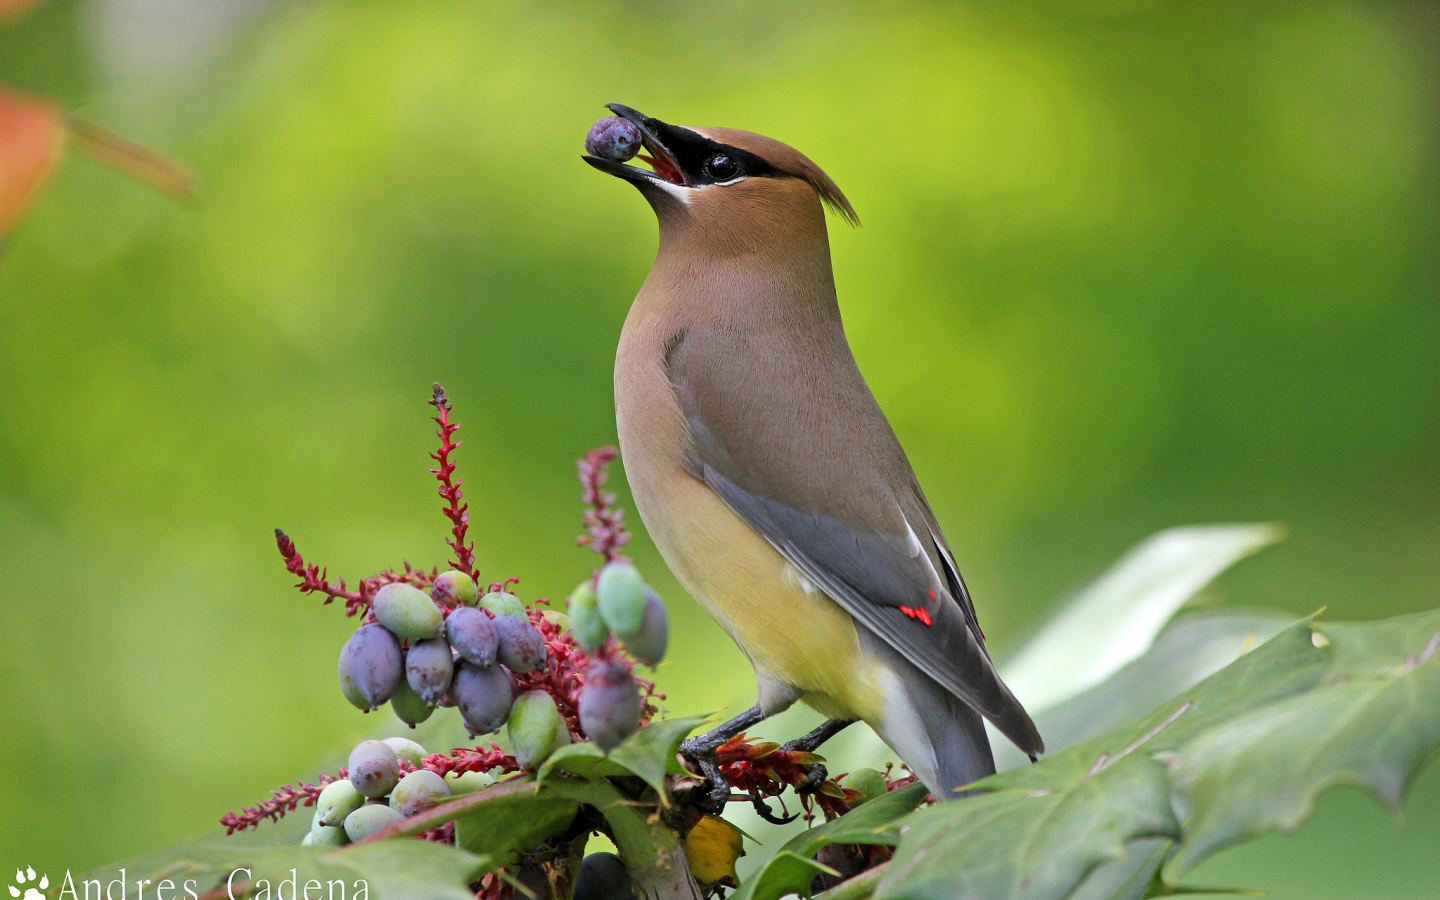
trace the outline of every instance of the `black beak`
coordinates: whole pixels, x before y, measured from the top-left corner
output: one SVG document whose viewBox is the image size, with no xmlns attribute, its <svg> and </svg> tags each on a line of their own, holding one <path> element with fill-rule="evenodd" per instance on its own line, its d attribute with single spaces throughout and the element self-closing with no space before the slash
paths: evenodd
<svg viewBox="0 0 1440 900">
<path fill-rule="evenodd" d="M 620 104 L 605 104 L 613 113 L 633 123 L 641 131 L 643 147 L 651 155 L 638 157 L 652 165 L 653 171 L 589 155 L 581 156 L 585 161 L 598 170 L 624 179 L 641 186 L 654 182 L 663 182 L 680 186 L 690 186 L 690 181 L 684 173 L 671 148 L 685 143 L 686 130 L 646 116 L 634 109 Z"/>
</svg>

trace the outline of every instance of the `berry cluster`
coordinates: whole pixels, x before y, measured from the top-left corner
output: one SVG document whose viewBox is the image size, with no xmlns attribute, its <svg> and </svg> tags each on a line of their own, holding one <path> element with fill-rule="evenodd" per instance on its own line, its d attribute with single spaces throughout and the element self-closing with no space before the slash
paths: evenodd
<svg viewBox="0 0 1440 900">
<path fill-rule="evenodd" d="M 670 627 L 664 603 L 620 551 L 630 540 L 614 495 L 603 490 L 614 448 L 592 451 L 576 464 L 587 509 L 579 542 L 602 557 L 601 567 L 572 590 L 564 612 L 548 608 L 548 599 L 523 603 L 508 578 L 482 589 L 472 544 L 466 542 L 470 513 L 451 456 L 459 448 L 445 392 L 436 384 L 433 395 L 440 446 L 431 456 L 450 531 L 446 543 L 454 553 L 450 571 L 385 571 L 360 581 L 354 591 L 320 567 L 306 562 L 291 539 L 277 529 L 277 546 L 300 591 L 343 601 L 347 615 L 362 619 L 339 653 L 340 691 L 351 704 L 368 713 L 386 704 L 412 728 L 442 708 L 455 708 L 471 737 L 506 729 L 511 751 L 492 744 L 433 754 L 404 738 L 362 742 L 335 776 L 321 775 L 316 783 L 280 788 L 261 804 L 221 818 L 228 833 L 249 829 L 302 807 L 315 808 L 306 845 L 338 845 L 366 839 L 448 800 L 540 767 L 559 747 L 586 740 L 609 752 L 645 724 L 657 713 L 655 684 L 633 674 L 636 663 L 654 667 L 666 654 Z M 717 755 L 719 770 L 735 790 L 731 802 L 751 802 L 773 819 L 765 802 L 793 788 L 808 819 L 818 810 L 829 820 L 898 783 L 887 775 L 866 770 L 809 788 L 819 756 L 741 737 L 724 744 Z M 591 871 L 607 861 L 623 875 L 621 861 L 593 853 L 581 867 L 579 883 L 607 884 L 607 872 Z M 511 897 L 511 882 L 493 873 L 471 887 L 484 899 Z M 874 865 L 879 851 L 846 848 L 848 867 Z M 454 824 L 448 822 L 422 834 L 427 840 L 454 843 Z M 679 831 L 688 844 L 699 810 L 689 810 Z M 680 775 L 673 782 L 682 800 L 681 784 L 699 785 L 698 776 Z"/>
</svg>

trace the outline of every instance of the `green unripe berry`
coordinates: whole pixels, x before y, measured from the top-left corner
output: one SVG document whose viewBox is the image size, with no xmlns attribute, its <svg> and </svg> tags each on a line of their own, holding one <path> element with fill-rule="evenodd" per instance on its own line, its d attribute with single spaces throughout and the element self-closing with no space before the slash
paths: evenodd
<svg viewBox="0 0 1440 900">
<path fill-rule="evenodd" d="M 369 803 L 349 815 L 344 822 L 344 831 L 351 841 L 359 841 L 392 825 L 403 822 L 404 818 L 399 812 L 382 803 Z"/>
<path fill-rule="evenodd" d="M 487 610 L 493 615 L 512 615 L 522 618 L 526 618 L 526 611 L 524 606 L 518 598 L 512 593 L 504 591 L 493 591 L 486 594 L 479 599 L 479 606 Z"/>
<path fill-rule="evenodd" d="M 463 605 L 474 606 L 478 600 L 479 594 L 476 584 L 468 575 L 457 570 L 450 570 L 436 577 L 432 585 L 431 596 L 438 603 L 452 607 Z"/>
<path fill-rule="evenodd" d="M 375 595 L 373 609 L 377 622 L 397 637 L 415 641 L 433 638 L 440 635 L 443 627 L 443 615 L 432 599 L 422 591 L 407 584 L 397 582 L 383 586 Z"/>
<path fill-rule="evenodd" d="M 547 609 L 541 612 L 542 618 L 556 627 L 559 631 L 570 630 L 570 620 L 568 615 L 557 610 Z"/>
<path fill-rule="evenodd" d="M 366 797 L 359 792 L 349 780 L 342 779 L 327 785 L 318 796 L 316 803 L 315 822 L 322 826 L 342 827 L 345 817 L 364 804 Z"/>
<path fill-rule="evenodd" d="M 355 747 L 348 760 L 348 773 L 350 781 L 358 792 L 372 799 L 386 796 L 399 780 L 398 760 L 393 750 L 380 740 L 369 740 L 362 742 Z"/>
<path fill-rule="evenodd" d="M 424 747 L 415 742 L 402 737 L 391 737 L 383 741 L 395 754 L 398 760 L 408 763 L 417 768 L 422 767 L 424 758 L 429 754 Z"/>
<path fill-rule="evenodd" d="M 487 788 L 495 783 L 494 778 L 483 772 L 472 771 L 461 773 L 451 773 L 445 776 L 445 782 L 449 786 L 452 796 L 459 796 L 472 793 Z"/>
<path fill-rule="evenodd" d="M 302 845 L 311 846 L 317 845 L 324 846 L 339 846 L 349 843 L 349 839 L 344 830 L 343 823 L 333 826 L 320 824 L 318 812 L 312 822 L 311 830 L 306 837 L 310 838 L 308 843 L 302 841 Z"/>
<path fill-rule="evenodd" d="M 398 683 L 390 699 L 391 708 L 397 717 L 412 728 L 429 718 L 434 710 L 415 692 L 406 679 L 402 678 Z"/>
<path fill-rule="evenodd" d="M 570 629 L 576 640 L 587 653 L 593 653 L 603 644 L 609 633 L 608 628 L 600 614 L 597 597 L 591 581 L 587 579 L 575 588 L 568 600 L 567 605 L 570 621 Z"/>
<path fill-rule="evenodd" d="M 396 786 L 391 794 L 389 803 L 392 808 L 407 818 L 439 804 L 451 798 L 452 794 L 450 788 L 442 777 L 435 773 L 427 770 L 417 770 L 406 775 Z"/>
<path fill-rule="evenodd" d="M 314 846 L 316 843 L 316 838 L 314 832 L 307 832 L 305 836 L 302 838 L 301 845 L 303 847 Z"/>
<path fill-rule="evenodd" d="M 536 690 L 521 694 L 515 701 L 510 712 L 507 728 L 517 762 L 522 769 L 537 767 L 542 764 L 560 743 L 557 739 L 559 730 L 565 726 L 553 699 L 547 692 Z"/>
<path fill-rule="evenodd" d="M 601 570 L 596 589 L 599 612 L 606 626 L 614 633 L 623 638 L 636 634 L 642 628 L 647 600 L 645 584 L 634 566 L 624 562 L 611 562 Z"/>
<path fill-rule="evenodd" d="M 884 775 L 876 770 L 868 768 L 861 768 L 841 778 L 840 785 L 844 788 L 862 793 L 862 798 L 855 801 L 852 805 L 857 806 L 865 802 L 884 796 L 888 792 Z"/>
</svg>

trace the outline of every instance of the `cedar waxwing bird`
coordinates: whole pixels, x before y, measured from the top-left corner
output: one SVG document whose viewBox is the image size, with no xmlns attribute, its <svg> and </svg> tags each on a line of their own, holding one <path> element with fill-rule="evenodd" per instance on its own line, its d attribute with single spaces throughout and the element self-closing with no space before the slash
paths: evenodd
<svg viewBox="0 0 1440 900">
<path fill-rule="evenodd" d="M 658 255 L 626 318 L 617 354 L 615 381 L 618 430 L 624 466 L 641 519 L 682 585 L 733 638 L 756 670 L 757 706 L 682 748 L 714 779 L 714 766 L 702 762 L 722 741 L 801 700 L 831 720 L 796 745 L 808 750 L 855 719 L 868 723 L 937 797 L 954 797 L 959 788 L 995 771 L 982 716 L 1033 758 L 1044 750 L 1040 734 L 992 665 L 964 580 L 902 448 L 856 365 L 842 326 L 832 272 L 824 205 L 855 223 L 855 212 L 834 182 L 808 158 L 780 141 L 734 129 L 676 127 L 614 103 L 608 108 L 639 128 L 653 171 L 587 155 L 585 161 L 638 187 L 660 220 Z"/>
</svg>

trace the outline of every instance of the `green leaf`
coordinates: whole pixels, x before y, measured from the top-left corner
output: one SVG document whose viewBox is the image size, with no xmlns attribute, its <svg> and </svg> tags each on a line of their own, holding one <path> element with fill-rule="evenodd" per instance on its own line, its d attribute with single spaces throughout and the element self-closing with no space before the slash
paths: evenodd
<svg viewBox="0 0 1440 900">
<path fill-rule="evenodd" d="M 565 746 L 554 752 L 537 773 L 539 780 L 544 781 L 555 771 L 562 770 L 587 778 L 631 775 L 640 778 L 664 798 L 664 775 L 681 771 L 676 758 L 680 743 L 693 731 L 710 720 L 711 714 L 704 714 L 672 718 L 654 722 L 640 729 L 607 754 L 590 742 Z"/>
<path fill-rule="evenodd" d="M 1364 625 L 1346 624 L 1321 627 L 1316 632 L 1329 639 L 1332 663 L 1323 681 L 1312 690 L 1238 716 L 1205 733 L 1183 749 L 1173 763 L 1176 784 L 1192 810 L 1185 838 L 1165 871 L 1171 883 L 1200 860 L 1222 848 L 1273 831 L 1293 832 L 1311 815 L 1320 793 L 1343 783 L 1367 789 L 1393 810 L 1398 810 L 1413 779 L 1440 742 L 1440 611 Z"/>
<path fill-rule="evenodd" d="M 774 900 L 790 893 L 808 894 L 810 882 L 816 872 L 829 870 L 810 859 L 825 846 L 834 843 L 894 845 L 900 839 L 895 826 L 898 820 L 915 809 L 925 798 L 927 791 L 923 785 L 916 784 L 895 790 L 862 805 L 835 820 L 805 831 L 791 839 L 749 879 L 743 884 L 731 900 Z"/>
<path fill-rule="evenodd" d="M 1164 838 L 1147 838 L 1129 842 L 1125 845 L 1123 857 L 1102 863 L 1092 870 L 1066 900 L 1142 900 L 1147 896 L 1169 851 L 1174 845 L 1174 841 Z"/>
<path fill-rule="evenodd" d="M 512 866 L 521 854 L 529 851 L 543 841 L 562 833 L 570 826 L 579 808 L 578 802 L 571 798 L 539 795 L 533 787 L 528 790 L 495 793 L 492 800 L 478 802 L 454 818 L 457 846 L 469 851 L 489 855 L 501 866 Z M 472 796 L 480 796 L 496 789 L 491 788 Z"/>
<path fill-rule="evenodd" d="M 1050 753 L 1054 753 L 1117 728 L 1187 690 L 1296 622 L 1294 615 L 1269 611 L 1217 609 L 1182 613 L 1166 625 L 1146 654 L 1123 667 L 1106 681 L 1036 714 L 1034 719 Z M 1029 764 L 1027 757 L 1008 741 L 997 741 L 994 748 L 997 766 L 1001 771 Z"/>
<path fill-rule="evenodd" d="M 892 846 L 899 842 L 898 820 L 916 809 L 928 793 L 922 784 L 913 784 L 892 791 L 865 803 L 839 818 L 807 830 L 791 839 L 783 848 L 811 857 L 825 846 L 833 843 L 885 845 Z"/>
<path fill-rule="evenodd" d="M 1260 706 L 1305 690 L 1323 678 L 1327 658 L 1312 645 L 1309 627 L 1303 623 L 1288 630 L 1143 719 L 1102 738 L 1091 740 L 1033 765 L 992 776 L 975 785 L 988 793 L 943 804 L 910 816 L 911 827 L 875 893 L 876 898 L 982 898 L 986 900 L 1036 900 L 1065 897 L 1098 865 L 1125 857 L 1127 843 L 1147 837 L 1179 838 L 1181 832 L 1172 812 L 1167 767 L 1152 757 L 1234 713 L 1236 706 Z"/>
<path fill-rule="evenodd" d="M 613 761 L 595 744 L 587 742 L 562 746 L 550 755 L 537 772 L 537 779 L 544 783 L 554 772 L 563 771 L 589 779 L 598 777 L 621 776 L 633 774 L 623 766 Z"/>
<path fill-rule="evenodd" d="M 823 865 L 808 857 L 783 848 L 773 855 L 758 872 L 733 895 L 729 900 L 773 900 L 789 894 L 809 895 L 809 885 L 816 874 L 839 874 L 833 869 Z"/>
<path fill-rule="evenodd" d="M 268 880 L 274 897 L 280 883 L 289 879 L 293 868 L 300 897 L 308 880 L 318 880 L 323 886 L 336 879 L 344 881 L 348 895 L 353 893 L 357 879 L 367 883 L 369 896 L 375 900 L 474 900 L 468 885 L 491 868 L 489 859 L 437 843 L 415 840 L 388 841 L 349 848 L 301 847 L 297 845 L 257 846 L 224 838 L 186 846 L 98 868 L 75 880 L 99 879 L 102 885 L 119 878 L 121 867 L 131 891 L 139 880 L 150 880 L 152 889 L 165 879 L 175 883 L 178 895 L 184 895 L 184 881 L 193 879 L 198 895 L 219 887 L 223 891 L 231 873 L 238 869 L 234 882 Z"/>
<path fill-rule="evenodd" d="M 1127 842 L 1148 836 L 1178 837 L 1179 827 L 1170 808 L 1168 782 L 1163 764 L 1116 742 L 1110 755 L 1097 758 L 1072 750 L 1040 765 L 980 782 L 992 792 L 924 809 L 908 817 L 909 828 L 875 894 L 875 898 L 925 898 L 929 900 L 983 900 L 1059 898 L 1067 895 L 1088 871 L 1106 860 L 1123 858 Z"/>
<path fill-rule="evenodd" d="M 711 719 L 711 714 L 702 714 L 667 719 L 650 723 L 609 752 L 609 759 L 643 780 L 663 797 L 664 777 L 667 773 L 681 773 L 677 758 L 679 745 L 688 735 Z"/>
<path fill-rule="evenodd" d="M 975 786 L 986 793 L 913 813 L 895 856 L 876 886 L 875 898 L 982 898 L 988 900 L 1125 900 L 1203 889 L 1173 886 L 1178 877 L 1211 852 L 1274 830 L 1293 830 L 1311 814 L 1318 794 L 1339 783 L 1365 787 L 1396 808 L 1422 765 L 1440 744 L 1440 611 L 1383 622 L 1316 627 L 1307 622 L 1292 627 L 1139 721 L 1029 766 L 984 779 Z M 1153 876 L 1173 841 L 1178 843 L 1159 880 Z M 1145 855 L 1145 838 L 1160 838 Z"/>
<path fill-rule="evenodd" d="M 1149 537 L 1078 594 L 1061 603 L 1056 614 L 1022 647 L 1004 659 L 999 668 L 1007 684 L 1033 715 L 1099 683 L 1144 653 L 1173 614 L 1216 576 L 1240 560 L 1283 538 L 1283 529 L 1273 523 L 1175 527 Z"/>
</svg>

